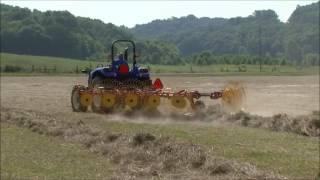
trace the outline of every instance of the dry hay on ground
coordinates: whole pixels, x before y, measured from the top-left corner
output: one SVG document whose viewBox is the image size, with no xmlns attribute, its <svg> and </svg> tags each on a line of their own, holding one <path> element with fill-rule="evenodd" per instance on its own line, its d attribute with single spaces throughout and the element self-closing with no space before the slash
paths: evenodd
<svg viewBox="0 0 320 180">
<path fill-rule="evenodd" d="M 263 117 L 255 115 L 251 115 L 245 112 L 241 112 L 234 115 L 228 117 L 227 121 L 235 122 L 243 126 L 249 127 L 269 129 L 275 131 L 281 131 L 295 133 L 300 135 L 309 136 L 320 136 L 320 121 L 319 117 L 320 113 L 319 111 L 315 111 L 310 114 L 306 115 L 302 115 L 295 117 L 291 117 L 284 113 L 280 114 L 273 115 L 272 117 Z"/>
<path fill-rule="evenodd" d="M 149 179 L 153 178 L 170 179 L 204 179 L 215 178 L 228 179 L 241 178 L 248 179 L 283 178 L 278 175 L 272 173 L 259 170 L 254 166 L 247 163 L 241 163 L 225 159 L 221 157 L 215 156 L 213 150 L 197 145 L 190 143 L 180 142 L 171 137 L 160 137 L 150 134 L 139 133 L 134 135 L 122 134 L 115 134 L 111 132 L 105 132 L 95 128 L 91 127 L 80 120 L 71 122 L 62 121 L 46 114 L 33 111 L 23 111 L 16 109 L 1 108 L 1 122 L 12 123 L 22 127 L 26 127 L 37 133 L 61 137 L 67 141 L 81 144 L 92 152 L 96 153 L 100 153 L 119 166 L 111 179 Z"/>
<path fill-rule="evenodd" d="M 314 111 L 307 115 L 303 115 L 292 117 L 286 114 L 287 113 L 276 114 L 270 117 L 265 117 L 257 115 L 253 115 L 249 113 L 243 111 L 233 114 L 224 113 L 218 106 L 214 107 L 208 107 L 208 110 L 204 116 L 206 120 L 210 120 L 214 121 L 225 122 L 247 127 L 260 128 L 268 129 L 274 131 L 281 131 L 293 133 L 306 136 L 320 136 L 320 111 Z"/>
<path fill-rule="evenodd" d="M 160 112 L 153 115 L 149 115 L 145 113 L 138 112 L 129 114 L 125 113 L 120 114 L 121 117 L 126 118 L 130 121 L 137 122 L 141 120 L 144 122 L 162 122 L 166 119 L 166 122 L 181 121 L 197 122 L 206 123 L 212 123 L 229 124 L 248 127 L 257 128 L 261 128 L 270 130 L 275 131 L 279 131 L 293 133 L 306 136 L 320 136 L 320 111 L 313 111 L 312 113 L 305 115 L 301 115 L 293 117 L 285 113 L 276 114 L 270 117 L 267 117 L 256 115 L 251 114 L 247 112 L 241 111 L 237 113 L 231 113 L 225 112 L 219 104 L 213 106 L 210 106 L 204 110 L 204 111 L 192 114 L 167 114 L 164 112 L 160 113 Z"/>
</svg>

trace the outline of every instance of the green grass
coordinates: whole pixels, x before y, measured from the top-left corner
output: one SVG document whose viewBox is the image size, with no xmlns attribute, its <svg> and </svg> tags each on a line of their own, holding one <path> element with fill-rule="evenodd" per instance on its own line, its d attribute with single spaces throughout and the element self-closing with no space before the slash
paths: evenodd
<svg viewBox="0 0 320 180">
<path fill-rule="evenodd" d="M 78 69 L 80 72 L 80 70 L 90 66 L 93 68 L 97 66 L 99 64 L 106 64 L 103 62 L 91 61 L 79 60 L 63 58 L 51 57 L 42 56 L 20 55 L 6 53 L 2 53 L 0 54 L 1 58 L 1 62 L 2 70 L 6 65 L 17 66 L 18 66 L 22 68 L 22 73 L 30 73 L 33 65 L 35 69 L 41 68 L 42 71 L 45 67 L 48 69 L 52 69 L 56 66 L 56 73 L 74 73 L 78 65 Z"/>
<path fill-rule="evenodd" d="M 311 179 L 318 173 L 319 153 L 318 138 L 300 136 L 292 133 L 276 132 L 261 129 L 249 128 L 234 126 L 215 126 L 208 124 L 197 124 L 178 122 L 167 124 L 136 123 L 108 121 L 101 119 L 93 121 L 91 119 L 83 118 L 84 123 L 93 127 L 110 132 L 128 134 L 143 133 L 151 133 L 158 136 L 169 136 L 175 138 L 179 141 L 188 142 L 201 145 L 213 150 L 214 155 L 220 156 L 240 162 L 248 162 L 263 170 L 272 171 L 291 178 Z M 63 142 L 61 139 L 32 133 L 29 129 L 18 128 L 14 126 L 3 123 L 1 123 L 1 174 L 7 174 L 23 176 L 43 176 L 55 178 L 64 177 L 77 177 L 81 178 L 92 177 L 98 174 L 109 176 L 110 172 L 110 164 L 102 157 L 82 149 L 80 146 Z"/>
<path fill-rule="evenodd" d="M 209 75 L 310 75 L 319 73 L 319 66 L 314 66 L 299 68 L 295 66 L 284 66 L 262 65 L 262 72 L 260 72 L 259 65 L 246 65 L 246 72 L 239 72 L 239 65 L 217 65 L 197 66 L 183 65 L 179 65 L 175 66 L 171 65 L 143 65 L 141 66 L 150 67 L 151 73 L 192 73 L 194 76 L 198 73 L 206 73 Z M 36 69 L 41 69 L 42 72 L 45 67 L 50 70 L 51 74 L 66 74 L 75 73 L 77 67 L 79 71 L 88 67 L 95 68 L 99 64 L 106 64 L 110 62 L 108 60 L 96 61 L 77 60 L 73 59 L 62 58 L 41 56 L 21 55 L 12 54 L 6 53 L 0 53 L 2 70 L 6 65 L 17 66 L 22 68 L 21 72 L 15 73 L 1 73 L 4 75 L 21 75 L 30 74 L 32 70 L 32 66 Z M 33 75 L 40 75 L 44 73 L 34 72 Z M 57 68 L 55 72 L 52 72 L 53 67 Z M 275 71 L 271 70 L 276 67 Z"/>
<path fill-rule="evenodd" d="M 200 125 L 193 125 L 189 123 L 174 123 L 169 125 L 165 124 L 152 124 L 140 123 L 142 124 L 123 122 L 110 122 L 101 120 L 97 121 L 86 120 L 86 123 L 91 124 L 99 128 L 103 127 L 105 131 L 110 131 L 122 133 L 131 133 L 144 132 L 151 133 L 163 136 L 169 136 L 177 138 L 178 140 L 190 142 L 197 144 L 203 145 L 209 148 L 213 148 L 214 152 L 219 156 L 234 159 L 240 162 L 249 162 L 264 170 L 269 170 L 286 176 L 293 177 L 309 178 L 314 177 L 318 173 L 319 157 L 319 152 L 318 139 L 315 137 L 305 137 L 290 133 L 280 132 L 276 132 L 260 129 L 232 126 L 228 127 L 224 126 Z"/>
<path fill-rule="evenodd" d="M 192 71 L 191 69 L 191 65 L 170 66 L 160 65 L 149 65 L 152 72 L 159 73 L 190 73 L 195 74 L 200 73 L 200 75 L 204 75 L 203 73 L 210 75 L 266 75 L 310 75 L 319 73 L 319 66 L 313 66 L 298 68 L 295 66 L 288 66 L 290 65 L 285 66 L 263 65 L 261 73 L 260 70 L 259 65 L 246 65 L 246 72 L 239 72 L 239 65 L 235 65 L 219 64 L 217 65 L 196 66 L 192 66 Z M 273 71 L 272 70 L 273 68 L 277 68 Z"/>
<path fill-rule="evenodd" d="M 30 131 L 30 130 L 3 123 L 1 123 L 1 179 L 18 179 L 32 177 L 31 179 L 70 179 L 83 178 L 81 179 L 96 178 L 110 176 L 111 172 L 111 166 L 107 160 L 103 157 L 89 152 L 78 145 L 70 144 L 66 143 L 60 139 L 37 134 Z"/>
</svg>

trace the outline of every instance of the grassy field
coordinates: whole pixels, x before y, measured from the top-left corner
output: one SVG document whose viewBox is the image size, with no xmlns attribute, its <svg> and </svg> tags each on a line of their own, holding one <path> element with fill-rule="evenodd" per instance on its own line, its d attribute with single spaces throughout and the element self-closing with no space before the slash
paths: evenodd
<svg viewBox="0 0 320 180">
<path fill-rule="evenodd" d="M 241 69 L 241 65 L 217 65 L 197 66 L 186 65 L 176 66 L 154 65 L 150 65 L 151 71 L 157 73 L 190 73 L 194 74 L 199 73 L 203 74 L 204 73 L 216 75 L 304 75 L 317 74 L 319 71 L 319 67 L 305 67 L 300 69 L 295 66 L 283 66 L 263 65 L 261 73 L 260 70 L 259 65 L 242 65 L 246 67 L 246 71 L 239 71 L 239 66 Z"/>
<path fill-rule="evenodd" d="M 87 67 L 96 67 L 97 65 L 102 63 L 103 62 L 89 61 L 79 60 L 63 58 L 50 57 L 42 56 L 18 55 L 14 54 L 2 53 L 1 54 L 1 66 L 2 70 L 4 69 L 6 65 L 15 66 L 21 67 L 21 72 L 24 73 L 28 73 L 32 72 L 32 66 L 34 66 L 35 72 L 36 73 L 42 71 L 46 68 L 48 69 L 48 72 L 55 73 L 75 73 L 77 66 L 79 71 Z M 55 67 L 57 71 L 53 72 L 53 70 Z"/>
<path fill-rule="evenodd" d="M 90 153 L 79 145 L 65 143 L 65 142 L 58 138 L 44 136 L 32 132 L 28 129 L 21 128 L 1 122 L 1 179 L 18 179 L 32 177 L 34 177 L 30 179 L 86 179 L 96 177 L 96 178 L 110 176 L 112 167 L 106 159 L 98 155 Z"/>
<path fill-rule="evenodd" d="M 295 66 L 285 66 L 263 65 L 262 68 L 262 72 L 260 72 L 259 65 L 245 65 L 245 68 L 238 65 L 215 65 L 201 66 L 181 65 L 177 66 L 169 65 L 143 65 L 141 66 L 149 67 L 152 73 L 190 73 L 194 74 L 201 73 L 205 73 L 213 75 L 306 75 L 315 74 L 319 73 L 319 66 L 312 67 L 308 67 L 298 68 Z M 47 73 L 56 74 L 67 73 L 67 74 L 79 72 L 84 68 L 89 67 L 93 68 L 100 64 L 108 64 L 107 60 L 105 61 L 90 61 L 80 60 L 61 58 L 40 56 L 20 55 L 11 54 L 5 53 L 1 53 L 1 67 L 2 71 L 6 66 L 20 67 L 19 68 L 18 72 L 10 73 L 5 73 L 5 75 L 16 74 L 24 75 L 32 73 L 33 74 L 40 74 Z M 241 72 L 239 69 L 240 66 Z"/>
<path fill-rule="evenodd" d="M 232 126 L 228 127 L 224 126 L 214 126 L 205 124 L 201 125 L 194 125 L 187 123 L 158 124 L 136 123 L 121 122 L 93 121 L 88 120 L 84 122 L 97 127 L 103 127 L 103 130 L 121 133 L 125 132 L 130 134 L 137 133 L 150 133 L 162 136 L 167 136 L 174 137 L 180 140 L 203 145 L 214 150 L 217 155 L 236 160 L 240 162 L 249 162 L 261 169 L 268 170 L 290 177 L 310 178 L 315 177 L 318 172 L 319 156 L 318 138 L 314 137 L 305 137 L 290 133 L 280 132 L 274 132 L 261 129 Z"/>
<path fill-rule="evenodd" d="M 240 162 L 248 162 L 254 165 L 261 170 L 272 171 L 290 178 L 312 179 L 317 176 L 319 163 L 318 154 L 318 138 L 314 137 L 305 137 L 290 133 L 280 132 L 274 132 L 266 130 L 254 128 L 248 128 L 236 126 L 214 126 L 206 124 L 196 124 L 179 122 L 167 124 L 116 122 L 86 118 L 81 119 L 88 126 L 97 128 L 103 131 L 123 134 L 150 133 L 157 136 L 168 136 L 177 139 L 177 141 L 195 143 L 212 150 L 213 156 L 220 156 Z M 2 173 L 24 176 L 71 177 L 79 177 L 83 178 L 95 176 L 93 174 L 109 175 L 110 165 L 98 156 L 84 150 L 78 145 L 65 144 L 60 139 L 48 137 L 31 132 L 30 129 L 23 129 L 2 123 L 1 161 Z"/>
</svg>

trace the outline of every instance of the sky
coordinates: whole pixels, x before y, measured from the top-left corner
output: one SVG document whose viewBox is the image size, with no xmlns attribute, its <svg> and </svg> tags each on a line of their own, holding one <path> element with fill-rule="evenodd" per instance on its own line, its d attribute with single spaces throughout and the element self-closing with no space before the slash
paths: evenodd
<svg viewBox="0 0 320 180">
<path fill-rule="evenodd" d="M 41 11 L 52 10 L 67 10 L 76 16 L 88 17 L 94 19 L 99 19 L 106 23 L 112 23 L 119 26 L 122 25 L 126 26 L 130 28 L 135 26 L 137 24 L 144 24 L 156 19 L 167 19 L 173 17 L 178 17 L 185 16 L 192 14 L 198 17 L 221 17 L 225 18 L 238 17 L 245 17 L 251 15 L 256 10 L 272 9 L 277 13 L 281 21 L 286 22 L 292 13 L 299 4 L 301 6 L 317 2 L 317 0 L 291 1 L 253 1 L 255 0 L 247 1 L 166 1 L 104 1 L 47 1 L 24 1 L 2 0 L 1 3 L 22 7 L 26 7 L 30 9 L 37 9 Z"/>
</svg>

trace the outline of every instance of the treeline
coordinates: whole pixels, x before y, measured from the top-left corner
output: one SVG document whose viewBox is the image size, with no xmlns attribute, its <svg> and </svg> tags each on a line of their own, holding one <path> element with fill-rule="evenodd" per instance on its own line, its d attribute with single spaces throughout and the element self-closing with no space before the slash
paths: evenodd
<svg viewBox="0 0 320 180">
<path fill-rule="evenodd" d="M 191 63 L 199 65 L 216 64 L 257 64 L 257 62 L 265 64 L 282 64 L 315 65 L 319 64 L 319 2 L 305 6 L 297 7 L 290 17 L 288 23 L 281 22 L 275 12 L 271 10 L 256 11 L 248 17 L 238 17 L 229 19 L 221 18 L 198 18 L 192 15 L 180 18 L 172 18 L 165 20 L 156 20 L 148 24 L 138 25 L 134 28 L 118 27 L 110 23 L 106 24 L 99 20 L 80 17 L 76 17 L 67 11 L 49 11 L 43 12 L 1 4 L 1 24 L 0 28 L 1 52 L 60 57 L 79 59 L 101 60 L 110 61 L 110 46 L 112 41 L 118 39 L 132 39 L 136 41 L 140 64 L 160 64 L 171 65 Z M 121 46 L 117 54 L 125 47 Z"/>
<path fill-rule="evenodd" d="M 155 20 L 150 23 L 136 26 L 132 30 L 135 36 L 144 39 L 161 39 L 176 45 L 183 56 L 188 56 L 200 53 L 206 51 L 218 56 L 225 55 L 246 55 L 277 58 L 284 58 L 295 64 L 303 64 L 311 57 L 318 56 L 319 52 L 319 2 L 304 6 L 298 6 L 291 16 L 286 24 L 280 21 L 277 14 L 272 10 L 262 10 L 256 11 L 251 15 L 247 17 L 239 17 L 227 19 L 221 18 L 198 18 L 192 15 L 180 18 L 172 18 L 165 20 Z"/>
<path fill-rule="evenodd" d="M 1 25 L 0 29 L 1 47 L 1 52 L 5 52 L 19 54 L 42 55 L 46 56 L 63 57 L 78 59 L 84 59 L 103 60 L 110 59 L 110 46 L 113 41 L 119 39 L 135 39 L 126 27 L 118 27 L 110 23 L 106 24 L 99 20 L 80 17 L 76 17 L 67 11 L 51 11 L 41 12 L 37 10 L 32 11 L 26 8 L 13 7 L 5 4 L 1 4 Z M 157 41 L 148 41 L 146 42 L 138 42 L 138 49 L 141 49 L 142 58 L 142 62 L 147 63 L 177 64 L 181 61 L 177 61 L 179 54 L 178 50 L 174 45 Z M 119 52 L 124 49 L 119 49 Z"/>
<path fill-rule="evenodd" d="M 157 20 L 145 25 L 136 26 L 133 31 L 137 37 L 161 39 L 171 42 L 177 45 L 183 55 L 186 56 L 205 51 L 209 51 L 217 55 L 230 54 L 270 55 L 273 56 L 280 55 L 285 50 L 282 46 L 285 33 L 285 24 L 280 21 L 276 13 L 271 10 L 265 10 L 261 11 L 255 11 L 253 15 L 244 18 L 240 17 L 228 19 L 218 18 L 211 19 L 209 18 L 198 18 L 193 15 L 180 18 L 174 18 L 166 20 Z"/>
<path fill-rule="evenodd" d="M 67 11 L 50 11 L 42 12 L 35 10 L 32 11 L 26 8 L 13 7 L 7 5 L 1 4 L 1 30 L 0 34 L 1 38 L 1 52 L 7 52 L 21 54 L 43 55 L 50 56 L 64 57 L 84 59 L 89 58 L 95 59 L 105 57 L 104 53 L 107 45 L 115 38 L 132 38 L 132 35 L 127 33 L 122 29 L 111 24 L 105 24 L 98 20 L 93 20 L 86 18 L 77 18 Z"/>
<path fill-rule="evenodd" d="M 185 59 L 181 58 L 180 55 L 179 51 L 175 45 L 169 43 L 165 43 L 160 41 L 151 41 L 147 40 L 143 43 L 139 43 L 139 41 L 136 45 L 138 50 L 138 54 L 142 55 L 139 58 L 139 63 L 144 64 L 157 64 L 172 65 L 183 64 L 185 63 Z"/>
</svg>

